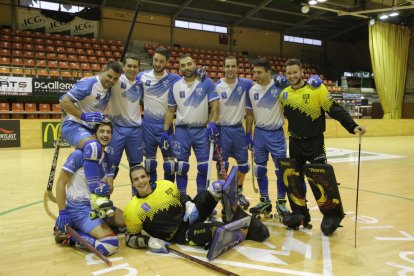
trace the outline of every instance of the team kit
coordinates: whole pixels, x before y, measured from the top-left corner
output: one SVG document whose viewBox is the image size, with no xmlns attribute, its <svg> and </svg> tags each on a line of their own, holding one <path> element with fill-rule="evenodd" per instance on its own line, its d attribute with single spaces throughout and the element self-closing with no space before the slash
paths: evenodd
<svg viewBox="0 0 414 276">
<path fill-rule="evenodd" d="M 238 77 L 237 57 L 229 56 L 224 59 L 224 77 L 214 83 L 189 54 L 183 54 L 179 60 L 180 75 L 169 73 L 165 68 L 169 58 L 168 50 L 161 47 L 154 50 L 152 69 L 140 72 L 140 61 L 136 56 L 127 54 L 121 61 L 109 61 L 98 75 L 81 79 L 59 100 L 62 110 L 62 122 L 45 197 L 45 211 L 55 220 L 54 235 L 56 243 L 79 248 L 86 248 L 110 264 L 106 257 L 117 252 L 120 242 L 117 233 L 125 233 L 125 246 L 160 253 L 186 254 L 169 247 L 171 243 L 184 244 L 208 248 L 207 260 L 211 260 L 245 240 L 262 242 L 269 238 L 269 231 L 263 221 L 274 216 L 289 229 L 312 228 L 311 218 L 307 205 L 307 192 L 309 187 L 323 216 L 319 229 L 327 236 L 335 234 L 345 215 L 333 168 L 327 161 L 324 142 L 325 114 L 338 121 L 349 133 L 363 135 L 366 128 L 357 124 L 345 109 L 335 102 L 317 74 L 305 79 L 300 59 L 288 59 L 285 65 L 285 76 L 272 74 L 271 64 L 264 58 L 253 61 L 253 80 Z M 131 184 L 131 200 L 124 209 L 116 207 L 110 197 L 124 150 L 127 157 Z M 59 170 L 56 182 L 56 196 L 52 193 L 60 145 L 65 142 L 75 148 Z M 244 180 L 247 173 L 252 174 L 253 188 L 260 202 L 253 207 L 243 192 Z M 270 156 L 275 168 L 277 193 L 273 199 L 269 193 L 268 165 Z M 187 194 L 190 166 L 196 166 L 196 194 L 193 198 Z M 57 216 L 50 212 L 46 201 L 56 202 L 59 210 Z M 196 163 L 188 161 L 192 150 L 195 155 Z M 285 118 L 288 122 L 287 138 L 283 128 Z M 162 166 L 164 175 L 157 175 L 157 166 Z M 203 262 L 204 266 L 220 269 L 208 262 Z M 217 180 L 211 181 L 211 174 L 217 174 Z M 231 157 L 238 164 L 230 167 Z M 162 159 L 156 157 L 159 148 L 162 154 Z M 222 206 L 221 215 L 214 209 Z"/>
</svg>

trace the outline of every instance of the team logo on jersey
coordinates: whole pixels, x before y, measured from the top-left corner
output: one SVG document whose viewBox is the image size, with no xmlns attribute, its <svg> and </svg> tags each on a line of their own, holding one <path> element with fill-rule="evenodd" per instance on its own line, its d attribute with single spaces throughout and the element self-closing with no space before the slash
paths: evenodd
<svg viewBox="0 0 414 276">
<path fill-rule="evenodd" d="M 126 89 L 127 85 L 125 82 L 121 82 L 121 89 Z"/>
<path fill-rule="evenodd" d="M 236 91 L 239 95 L 242 93 L 242 87 L 239 86 Z"/>
<path fill-rule="evenodd" d="M 179 94 L 180 98 L 185 98 L 185 91 L 179 91 Z"/>
<path fill-rule="evenodd" d="M 259 95 L 260 94 L 256 93 L 254 95 L 254 100 L 257 101 L 259 100 Z"/>
<path fill-rule="evenodd" d="M 167 189 L 165 192 L 167 193 L 165 194 L 172 195 L 173 193 L 173 192 L 172 188 Z"/>
<path fill-rule="evenodd" d="M 145 82 L 145 86 L 150 86 L 151 84 L 151 80 L 146 80 Z"/>
<path fill-rule="evenodd" d="M 304 94 L 302 97 L 305 103 L 309 103 L 310 95 L 308 94 Z"/>
<path fill-rule="evenodd" d="M 169 86 L 170 81 L 168 80 L 164 80 L 162 83 L 163 86 L 165 87 Z"/>
<path fill-rule="evenodd" d="M 227 93 L 226 92 L 222 92 L 221 95 L 222 100 L 223 99 L 227 99 Z"/>
<path fill-rule="evenodd" d="M 100 100 L 101 98 L 101 94 L 97 94 L 96 99 L 96 100 Z"/>
<path fill-rule="evenodd" d="M 284 92 L 283 95 L 283 99 L 285 99 L 285 101 L 288 97 L 288 92 Z"/>
<path fill-rule="evenodd" d="M 196 91 L 195 92 L 199 95 L 201 95 L 203 91 L 203 89 L 201 88 L 196 88 Z"/>
<path fill-rule="evenodd" d="M 277 93 L 278 95 L 277 91 L 278 93 L 277 89 L 272 89 L 271 92 L 271 94 L 273 97 L 277 97 Z"/>
<path fill-rule="evenodd" d="M 143 203 L 141 206 L 141 207 L 145 212 L 149 212 L 151 209 L 151 208 L 147 203 Z"/>
</svg>

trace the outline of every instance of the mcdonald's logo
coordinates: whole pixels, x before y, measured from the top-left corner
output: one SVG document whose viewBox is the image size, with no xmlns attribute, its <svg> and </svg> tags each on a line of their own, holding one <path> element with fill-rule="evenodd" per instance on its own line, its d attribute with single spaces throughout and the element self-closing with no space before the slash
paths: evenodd
<svg viewBox="0 0 414 276">
<path fill-rule="evenodd" d="M 42 122 L 42 144 L 43 148 L 54 148 L 56 142 L 58 138 L 58 134 L 61 126 L 61 122 Z M 62 143 L 61 147 L 68 147 L 69 145 L 65 143 Z"/>
<path fill-rule="evenodd" d="M 52 131 L 52 137 L 54 142 L 57 141 L 58 136 L 58 132 L 61 124 L 60 122 L 56 123 L 57 122 L 48 122 L 50 123 L 46 123 L 46 125 L 43 131 L 43 141 L 44 143 L 48 142 L 48 132 L 50 128 Z M 42 128 L 43 130 L 43 126 L 42 124 Z"/>
</svg>

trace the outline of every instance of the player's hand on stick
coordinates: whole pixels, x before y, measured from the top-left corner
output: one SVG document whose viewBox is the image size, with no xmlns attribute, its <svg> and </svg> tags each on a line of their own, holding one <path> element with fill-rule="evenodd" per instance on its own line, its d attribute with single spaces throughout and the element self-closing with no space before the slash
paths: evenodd
<svg viewBox="0 0 414 276">
<path fill-rule="evenodd" d="M 184 222 L 189 221 L 190 225 L 195 221 L 198 219 L 199 215 L 198 209 L 194 203 L 190 201 L 187 201 L 185 204 L 185 214 L 183 218 L 183 220 Z"/>
<path fill-rule="evenodd" d="M 252 134 L 250 133 L 246 133 L 245 138 L 245 140 L 249 150 L 252 150 L 253 145 L 253 141 Z"/>
<path fill-rule="evenodd" d="M 209 122 L 207 126 L 207 130 L 209 139 L 211 141 L 217 142 L 218 141 L 219 133 L 216 124 L 213 122 Z"/>
<path fill-rule="evenodd" d="M 170 148 L 170 140 L 169 135 L 167 131 L 163 131 L 161 134 L 160 141 L 160 146 L 161 150 L 166 151 Z"/>
<path fill-rule="evenodd" d="M 366 133 L 366 130 L 364 126 L 358 126 L 354 129 L 354 133 L 357 134 L 358 134 L 362 135 Z"/>
<path fill-rule="evenodd" d="M 104 121 L 105 117 L 103 113 L 97 112 L 83 112 L 81 115 L 81 120 L 85 121 L 86 122 L 92 122 L 99 123 Z"/>
<path fill-rule="evenodd" d="M 316 88 L 320 87 L 320 86 L 322 83 L 322 79 L 317 75 L 312 75 L 308 78 L 307 82 L 311 87 Z"/>
<path fill-rule="evenodd" d="M 70 217 L 69 214 L 66 209 L 64 209 L 59 211 L 59 214 L 56 220 L 55 227 L 59 229 L 62 233 L 64 233 L 66 232 L 65 227 L 67 225 L 72 226 L 72 222 Z"/>
<path fill-rule="evenodd" d="M 283 88 L 287 87 L 289 84 L 289 83 L 285 76 L 278 74 L 277 73 L 274 77 L 274 82 L 276 87 Z"/>
<path fill-rule="evenodd" d="M 160 239 L 152 237 L 150 237 L 148 241 L 148 246 L 150 251 L 154 253 L 161 253 L 165 254 L 169 253 L 167 246 L 171 244 Z"/>
</svg>

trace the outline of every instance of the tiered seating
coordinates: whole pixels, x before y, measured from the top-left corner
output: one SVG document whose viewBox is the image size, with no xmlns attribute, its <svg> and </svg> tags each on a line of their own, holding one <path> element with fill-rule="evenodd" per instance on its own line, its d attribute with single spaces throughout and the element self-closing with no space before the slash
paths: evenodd
<svg viewBox="0 0 414 276">
<path fill-rule="evenodd" d="M 101 65 L 112 59 L 119 60 L 123 47 L 123 43 L 118 41 L 81 37 L 74 37 L 57 34 L 45 34 L 38 32 L 12 30 L 8 28 L 2 28 L 0 40 L 0 74 L 5 75 L 35 77 L 46 77 L 79 78 L 86 76 L 94 75 L 101 70 Z"/>
<path fill-rule="evenodd" d="M 189 53 L 195 60 L 198 66 L 205 66 L 208 74 L 213 80 L 217 80 L 223 76 L 224 58 L 227 56 L 231 55 L 235 56 L 238 60 L 239 66 L 239 73 L 241 77 L 252 78 L 251 67 L 252 69 L 249 59 L 245 57 L 240 53 L 233 53 L 221 51 L 213 50 L 209 50 L 186 47 L 176 47 L 164 46 L 156 44 L 148 44 L 148 43 L 143 46 L 150 56 L 153 56 L 154 52 L 157 47 L 164 47 L 168 49 L 170 53 L 170 58 L 168 63 L 166 67 L 170 72 L 175 73 L 179 73 L 179 59 L 182 54 Z"/>
<path fill-rule="evenodd" d="M 52 111 L 51 108 L 51 104 L 47 103 L 40 103 L 38 104 L 33 102 L 23 103 L 18 102 L 11 104 L 11 112 L 10 109 L 10 104 L 6 102 L 2 102 L 0 105 L 0 119 L 10 119 L 9 113 L 12 119 L 21 119 L 25 118 L 30 119 L 48 119 L 52 118 L 61 119 L 61 109 L 59 104 L 52 104 Z"/>
</svg>

